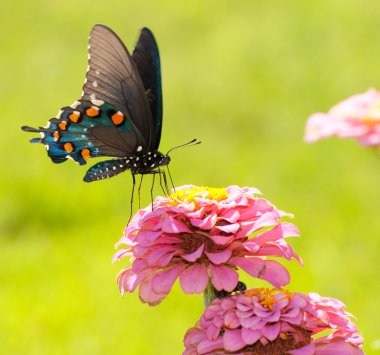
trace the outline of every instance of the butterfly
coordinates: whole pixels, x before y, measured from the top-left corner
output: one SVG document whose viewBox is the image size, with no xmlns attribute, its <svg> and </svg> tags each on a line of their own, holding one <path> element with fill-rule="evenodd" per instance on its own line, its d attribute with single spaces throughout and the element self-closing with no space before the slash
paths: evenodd
<svg viewBox="0 0 380 355">
<path fill-rule="evenodd" d="M 88 57 L 88 68 L 81 98 L 70 106 L 63 107 L 55 118 L 50 119 L 47 126 L 36 128 L 23 125 L 22 130 L 29 132 L 39 132 L 42 137 L 31 139 L 30 143 L 41 143 L 45 145 L 49 156 L 54 163 L 61 163 L 70 158 L 81 165 L 85 164 L 91 157 L 109 156 L 115 158 L 97 163 L 88 169 L 83 180 L 89 182 L 110 178 L 128 169 L 132 172 L 134 187 L 136 174 L 163 174 L 166 182 L 165 174 L 159 167 L 169 165 L 170 159 L 169 154 L 163 154 L 158 151 L 162 127 L 162 89 L 159 50 L 152 32 L 147 28 L 142 29 L 132 55 L 120 39 L 110 28 L 98 24 L 93 27 L 89 36 Z M 184 145 L 201 143 L 194 140 Z"/>
</svg>

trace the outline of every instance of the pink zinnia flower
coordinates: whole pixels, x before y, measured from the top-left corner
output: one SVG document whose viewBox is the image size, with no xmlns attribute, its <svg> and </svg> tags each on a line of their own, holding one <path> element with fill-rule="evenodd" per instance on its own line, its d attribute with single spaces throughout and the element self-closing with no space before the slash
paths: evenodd
<svg viewBox="0 0 380 355">
<path fill-rule="evenodd" d="M 364 354 L 361 348 L 363 340 L 355 325 L 351 320 L 351 314 L 345 311 L 345 305 L 336 299 L 322 297 L 314 293 L 308 294 L 294 293 L 284 290 L 259 288 L 250 290 L 224 299 L 217 298 L 206 308 L 197 325 L 187 331 L 184 340 L 185 348 L 184 355 L 192 355 L 255 354 L 328 355 L 349 354 L 353 355 Z M 328 335 L 320 336 L 321 331 Z"/>
<path fill-rule="evenodd" d="M 184 293 L 202 293 L 209 283 L 218 291 L 224 290 L 231 293 L 237 285 L 239 277 L 236 270 L 240 268 L 252 276 L 269 282 L 277 288 L 288 284 L 290 279 L 288 271 L 279 263 L 273 260 L 267 260 L 267 257 L 282 257 L 289 260 L 294 259 L 301 263 L 301 259 L 285 241 L 286 236 L 299 236 L 297 228 L 289 222 L 283 222 L 282 218 L 289 215 L 275 208 L 268 200 L 254 196 L 260 193 L 256 188 L 241 188 L 237 186 L 230 186 L 226 188 L 205 188 L 193 186 L 184 186 L 179 188 L 169 197 L 158 197 L 153 204 L 137 213 L 125 230 L 124 235 L 116 246 L 126 246 L 115 254 L 114 261 L 128 256 L 133 264 L 125 268 L 118 274 L 118 282 L 121 292 L 132 292 L 139 286 L 140 299 L 152 305 L 159 304 L 166 296 L 178 277 Z"/>
<path fill-rule="evenodd" d="M 305 141 L 310 142 L 314 142 L 322 138 L 330 137 L 334 136 L 342 138 L 356 138 L 361 145 L 368 146 L 376 146 L 380 145 L 380 93 L 373 89 L 369 89 L 366 93 L 355 95 L 339 103 L 331 108 L 327 114 L 321 113 L 313 114 L 308 120 L 305 132 Z"/>
</svg>

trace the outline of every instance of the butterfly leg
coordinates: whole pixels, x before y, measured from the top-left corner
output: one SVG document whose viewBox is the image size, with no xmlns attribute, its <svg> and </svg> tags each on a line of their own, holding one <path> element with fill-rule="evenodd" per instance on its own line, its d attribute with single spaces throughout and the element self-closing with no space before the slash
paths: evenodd
<svg viewBox="0 0 380 355">
<path fill-rule="evenodd" d="M 153 176 L 151 188 L 150 192 L 151 196 L 151 201 L 152 211 L 153 213 L 153 194 L 155 179 L 156 174 L 153 174 Z"/>
<path fill-rule="evenodd" d="M 143 176 L 145 175 L 141 174 L 141 177 L 138 189 L 138 208 L 140 209 L 141 196 L 140 192 L 142 184 L 143 178 Z"/>
<path fill-rule="evenodd" d="M 165 188 L 167 197 L 168 196 L 170 195 L 170 191 L 168 185 L 165 171 L 163 169 L 162 172 Z"/>
<path fill-rule="evenodd" d="M 175 188 L 175 187 L 171 174 L 169 169 L 169 165 L 167 165 L 167 169 L 170 181 L 172 185 L 174 193 L 176 191 Z"/>
<path fill-rule="evenodd" d="M 157 174 L 158 172 L 159 176 L 159 179 L 161 188 L 165 196 L 169 195 L 167 193 L 167 192 L 164 187 L 163 183 L 162 179 L 163 180 L 162 176 L 163 172 L 164 171 L 162 171 L 158 168 Z"/>
<path fill-rule="evenodd" d="M 135 184 L 136 183 L 135 180 L 135 174 L 132 173 L 132 181 L 133 179 L 132 190 L 130 204 L 130 214 L 128 222 L 128 225 L 132 217 L 133 205 L 134 194 Z"/>
</svg>

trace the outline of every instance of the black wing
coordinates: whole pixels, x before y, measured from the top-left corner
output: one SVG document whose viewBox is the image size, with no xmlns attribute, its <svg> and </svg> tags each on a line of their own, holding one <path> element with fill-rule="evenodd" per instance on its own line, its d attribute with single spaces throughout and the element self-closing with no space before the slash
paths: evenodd
<svg viewBox="0 0 380 355">
<path fill-rule="evenodd" d="M 162 115 L 163 111 L 162 96 L 161 70 L 160 65 L 160 59 L 158 47 L 152 32 L 147 28 L 142 28 L 139 39 L 132 54 L 134 60 L 143 83 L 150 107 L 153 118 L 154 128 L 154 141 L 151 148 L 158 150 L 161 136 L 162 124 Z"/>
<path fill-rule="evenodd" d="M 127 49 L 117 35 L 110 29 L 102 25 L 95 25 L 90 33 L 89 42 L 89 64 L 86 76 L 86 81 L 83 87 L 82 100 L 102 100 L 112 105 L 123 113 L 131 120 L 141 133 L 146 143 L 142 150 L 148 150 L 154 143 L 154 125 L 149 102 L 146 95 L 144 86 L 136 66 Z"/>
</svg>

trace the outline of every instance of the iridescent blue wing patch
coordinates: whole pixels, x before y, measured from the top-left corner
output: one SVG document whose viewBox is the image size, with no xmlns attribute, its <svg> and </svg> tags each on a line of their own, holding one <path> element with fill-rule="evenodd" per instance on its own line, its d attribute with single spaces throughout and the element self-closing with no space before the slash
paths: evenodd
<svg viewBox="0 0 380 355">
<path fill-rule="evenodd" d="M 49 156 L 54 163 L 60 163 L 70 158 L 82 165 L 87 163 L 88 158 L 102 156 L 125 157 L 136 151 L 138 147 L 146 148 L 146 142 L 139 131 L 130 119 L 111 105 L 99 100 L 93 100 L 91 101 L 78 101 L 71 106 L 62 108 L 57 117 L 50 120 L 45 128 L 34 128 L 26 126 L 22 127 L 23 130 L 31 132 L 39 132 L 42 138 L 32 138 L 31 143 L 41 143 L 45 145 Z"/>
</svg>

